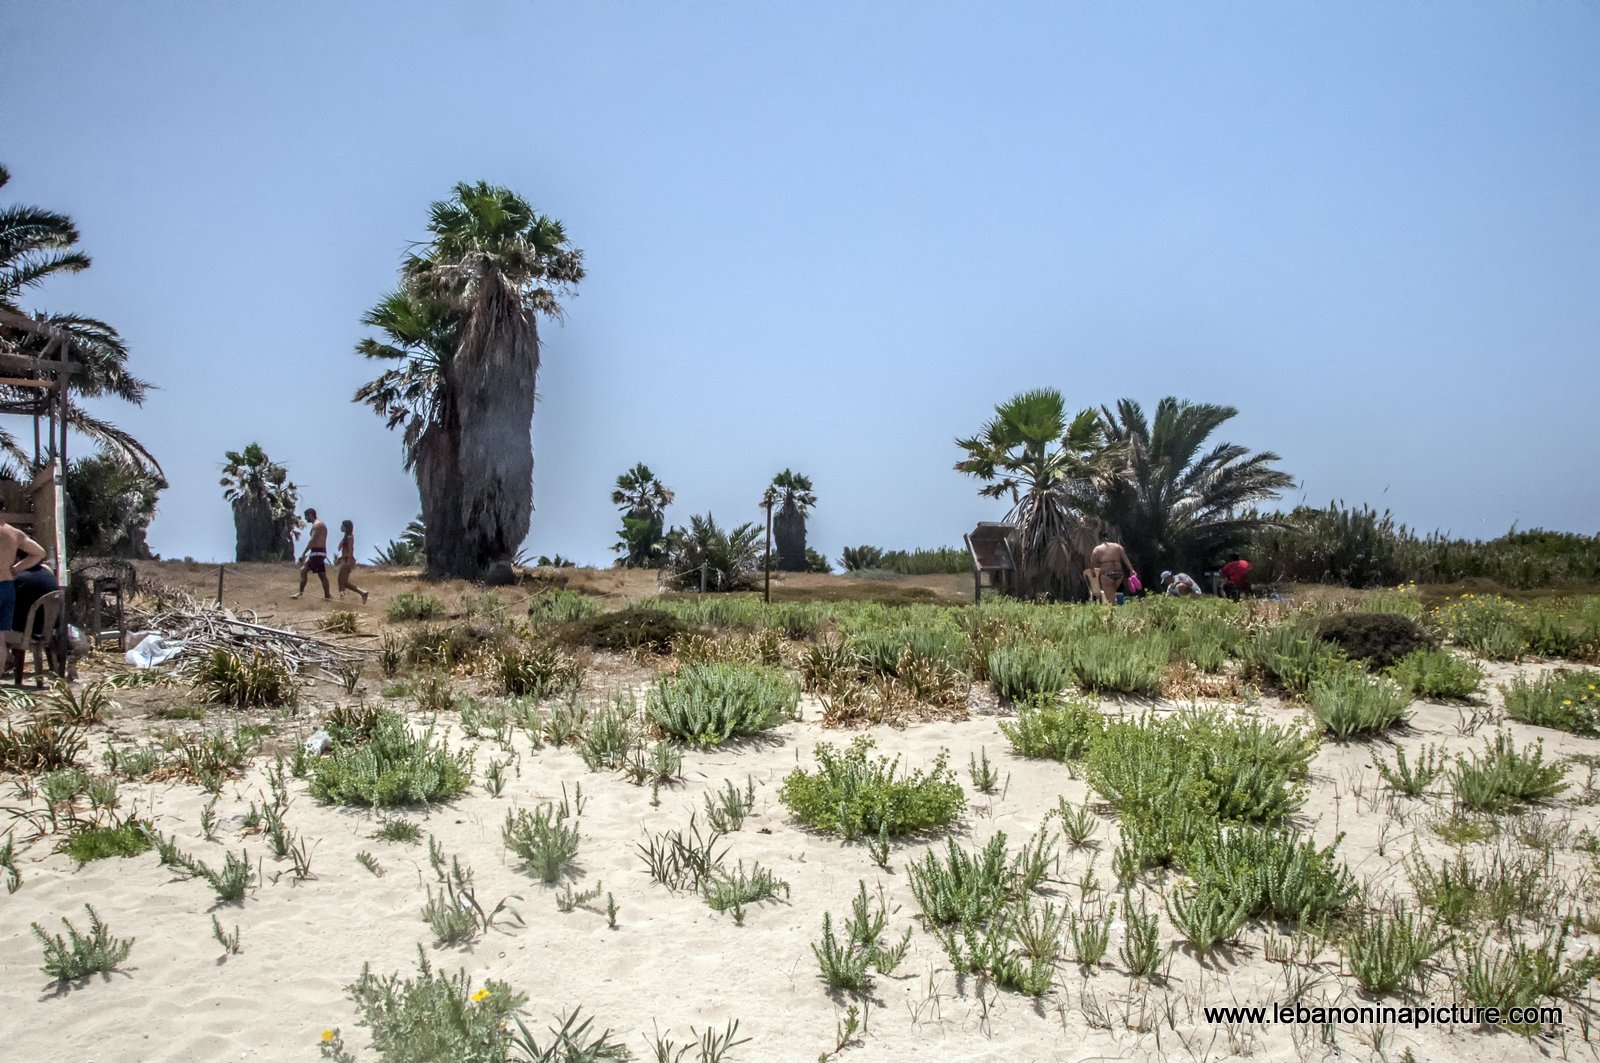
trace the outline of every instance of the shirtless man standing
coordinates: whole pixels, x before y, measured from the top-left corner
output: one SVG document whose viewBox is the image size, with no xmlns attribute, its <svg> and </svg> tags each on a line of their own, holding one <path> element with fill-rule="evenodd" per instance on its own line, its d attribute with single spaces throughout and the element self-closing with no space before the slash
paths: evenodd
<svg viewBox="0 0 1600 1063">
<path fill-rule="evenodd" d="M 46 553 L 43 547 L 24 532 L 8 523 L 0 523 L 0 631 L 12 631 L 16 602 L 16 575 L 33 568 L 45 559 Z M 5 563 L 3 559 L 10 559 L 11 563 Z"/>
<path fill-rule="evenodd" d="M 313 573 L 317 574 L 321 583 L 325 599 L 332 600 L 326 571 L 328 530 L 326 524 L 318 519 L 315 510 L 308 508 L 303 515 L 311 528 L 307 546 L 301 555 L 300 580 L 299 591 L 291 597 L 297 599 L 304 595 L 309 574 Z"/>
<path fill-rule="evenodd" d="M 1094 548 L 1090 556 L 1091 567 L 1086 574 L 1089 580 L 1091 601 L 1097 597 L 1106 604 L 1115 605 L 1117 592 L 1133 569 L 1127 554 L 1120 544 L 1104 540 Z"/>
</svg>

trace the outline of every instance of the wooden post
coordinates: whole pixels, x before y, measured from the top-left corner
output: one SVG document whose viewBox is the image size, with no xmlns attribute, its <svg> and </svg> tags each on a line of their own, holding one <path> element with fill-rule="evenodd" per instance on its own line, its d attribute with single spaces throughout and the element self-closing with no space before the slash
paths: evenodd
<svg viewBox="0 0 1600 1063">
<path fill-rule="evenodd" d="M 706 562 L 702 562 L 700 569 L 700 592 L 702 596 L 707 590 L 708 570 L 708 566 Z"/>
<path fill-rule="evenodd" d="M 764 498 L 766 512 L 766 548 L 764 562 L 764 604 L 770 604 L 770 584 L 772 541 L 772 508 L 774 500 L 770 491 Z"/>
<path fill-rule="evenodd" d="M 217 608 L 222 608 L 223 602 L 225 565 L 219 564 L 217 597 L 216 602 Z"/>
</svg>

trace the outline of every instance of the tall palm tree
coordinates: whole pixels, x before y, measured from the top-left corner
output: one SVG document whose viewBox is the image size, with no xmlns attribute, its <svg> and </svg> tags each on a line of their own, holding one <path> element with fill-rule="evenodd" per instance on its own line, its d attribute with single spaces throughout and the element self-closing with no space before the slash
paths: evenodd
<svg viewBox="0 0 1600 1063">
<path fill-rule="evenodd" d="M 240 452 L 227 451 L 220 485 L 232 506 L 236 530 L 236 560 L 242 562 L 283 560 L 294 558 L 293 533 L 298 524 L 298 489 L 287 477 L 287 469 L 270 459 L 258 443 L 252 442 Z"/>
<path fill-rule="evenodd" d="M 975 437 L 955 440 L 968 456 L 955 464 L 955 468 L 984 482 L 980 495 L 1012 500 L 1006 520 L 1018 526 L 1017 589 L 1026 596 L 1082 597 L 1087 589 L 1083 576 L 1088 556 L 1103 531 L 1102 522 L 1083 511 L 1077 499 L 1092 485 L 1114 475 L 1113 455 L 1095 410 L 1084 410 L 1069 420 L 1061 392 L 1046 388 L 1024 392 L 996 407 L 995 416 Z"/>
<path fill-rule="evenodd" d="M 1076 494 L 1077 504 L 1115 526 L 1132 558 L 1152 569 L 1201 567 L 1219 561 L 1225 552 L 1240 545 L 1271 520 L 1252 512 L 1250 508 L 1294 485 L 1292 476 L 1272 466 L 1281 459 L 1272 452 L 1253 453 L 1233 443 L 1208 443 L 1211 436 L 1238 412 L 1234 407 L 1182 401 L 1169 397 L 1160 400 L 1152 423 L 1138 402 L 1120 399 L 1115 410 L 1102 408 L 1099 417 L 1101 431 L 1116 445 L 1120 475 L 1097 481 Z"/>
<path fill-rule="evenodd" d="M 621 509 L 623 526 L 613 550 L 624 555 L 616 562 L 620 567 L 658 568 L 664 559 L 667 542 L 665 533 L 664 510 L 674 500 L 674 492 L 668 488 L 641 462 L 617 477 L 611 501 Z"/>
<path fill-rule="evenodd" d="M 778 511 L 774 519 L 774 531 L 777 567 L 783 571 L 798 572 L 807 570 L 806 547 L 806 516 L 817 501 L 810 478 L 786 468 L 774 477 L 771 485 Z"/>
<path fill-rule="evenodd" d="M 0 309 L 23 314 L 19 301 L 22 293 L 57 275 L 79 272 L 90 267 L 91 259 L 75 247 L 80 233 L 67 215 L 23 205 L 0 207 Z M 77 368 L 69 379 L 69 395 L 76 397 L 115 397 L 141 406 L 150 385 L 127 371 L 128 348 L 116 330 L 107 323 L 81 315 L 34 313 L 30 316 L 67 336 L 66 358 Z M 146 448 L 125 431 L 71 403 L 67 411 L 68 425 L 99 444 L 106 453 L 129 463 L 142 472 L 160 475 L 160 466 Z M 0 408 L 13 413 L 30 414 L 46 400 L 39 390 L 0 384 Z M 0 324 L 0 344 L 25 354 L 42 355 L 51 340 L 32 332 Z M 30 467 L 34 458 L 12 434 L 0 428 L 0 452 Z M 9 181 L 9 172 L 0 165 L 0 187 Z"/>
<path fill-rule="evenodd" d="M 407 464 L 416 470 L 424 518 L 429 531 L 428 574 L 443 577 L 479 578 L 490 564 L 509 561 L 527 533 L 532 510 L 531 424 L 540 351 L 536 315 L 561 316 L 560 297 L 583 279 L 582 252 L 570 246 L 561 222 L 539 213 L 510 190 L 482 183 L 456 185 L 451 199 L 432 204 L 428 242 L 402 262 L 402 288 L 369 313 L 364 322 L 387 333 L 388 341 L 363 340 L 357 352 L 404 362 L 357 392 L 356 399 L 372 405 L 391 426 L 406 424 Z"/>
</svg>

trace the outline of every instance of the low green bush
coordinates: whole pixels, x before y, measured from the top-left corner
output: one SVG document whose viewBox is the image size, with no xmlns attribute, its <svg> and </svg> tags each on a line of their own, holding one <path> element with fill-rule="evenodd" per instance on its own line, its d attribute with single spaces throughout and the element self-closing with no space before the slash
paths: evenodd
<svg viewBox="0 0 1600 1063">
<path fill-rule="evenodd" d="M 1386 668 L 1419 649 L 1430 648 L 1433 643 L 1416 619 L 1410 616 L 1391 613 L 1356 611 L 1330 614 L 1319 619 L 1316 630 L 1318 638 L 1335 645 L 1349 658 L 1366 662 L 1371 668 Z"/>
<path fill-rule="evenodd" d="M 136 856 L 153 848 L 150 833 L 153 829 L 148 822 L 132 818 L 110 825 L 82 824 L 58 847 L 79 864 L 106 858 Z"/>
<path fill-rule="evenodd" d="M 675 737 L 699 745 L 719 745 L 731 737 L 759 734 L 797 717 L 799 688 L 782 670 L 766 666 L 709 663 L 685 666 L 677 674 L 660 678 L 646 697 L 645 716 L 663 731 Z"/>
<path fill-rule="evenodd" d="M 568 622 L 561 628 L 561 639 L 571 646 L 587 646 L 595 649 L 616 652 L 644 649 L 660 654 L 670 653 L 674 643 L 693 629 L 669 612 L 654 608 L 631 606 L 619 611 L 599 614 Z"/>
<path fill-rule="evenodd" d="M 561 624 L 598 615 L 604 610 L 593 598 L 565 588 L 552 588 L 530 599 L 528 605 L 528 618 L 531 625 Z"/>
<path fill-rule="evenodd" d="M 1405 721 L 1410 700 L 1396 683 L 1384 678 L 1371 676 L 1356 667 L 1327 672 L 1312 682 L 1309 692 L 1313 715 L 1328 733 L 1339 739 L 1380 733 Z"/>
<path fill-rule="evenodd" d="M 192 678 L 195 691 L 207 702 L 244 708 L 278 706 L 292 704 L 297 698 L 299 692 L 293 671 L 277 657 L 267 653 L 238 654 L 219 648 L 212 651 L 202 659 Z"/>
<path fill-rule="evenodd" d="M 1567 764 L 1544 764 L 1542 741 L 1517 750 L 1509 732 L 1501 731 L 1491 740 L 1486 740 L 1482 756 L 1475 753 L 1470 758 L 1459 756 L 1451 774 L 1456 799 L 1465 807 L 1478 811 L 1498 813 L 1529 804 L 1547 802 L 1566 789 Z"/>
<path fill-rule="evenodd" d="M 494 659 L 494 673 L 501 692 L 509 697 L 529 697 L 539 700 L 568 695 L 576 691 L 581 683 L 584 669 L 580 660 L 556 646 L 544 643 L 514 645 L 502 650 Z"/>
<path fill-rule="evenodd" d="M 1040 695 L 1054 696 L 1065 690 L 1073 678 L 1072 666 L 1066 655 L 1052 646 L 1012 642 L 994 649 L 986 657 L 988 675 L 996 693 L 1003 702 L 1016 703 Z"/>
<path fill-rule="evenodd" d="M 1089 692 L 1155 696 L 1160 693 L 1172 652 L 1170 644 L 1160 637 L 1151 636 L 1132 638 L 1114 635 L 1091 635 L 1070 643 L 1069 654 L 1072 670 L 1080 685 Z"/>
<path fill-rule="evenodd" d="M 318 799 L 339 804 L 367 805 L 377 807 L 448 800 L 464 792 L 472 781 L 471 758 L 467 752 L 451 752 L 442 738 L 436 745 L 432 723 L 419 735 L 413 735 L 399 713 L 382 711 L 365 742 L 352 746 L 336 742 L 329 754 L 312 762 L 310 793 Z"/>
<path fill-rule="evenodd" d="M 1303 696 L 1308 693 L 1313 681 L 1325 673 L 1342 667 L 1346 659 L 1338 648 L 1313 636 L 1303 633 L 1288 625 L 1278 625 L 1259 632 L 1243 649 L 1244 659 L 1248 669 L 1255 677 L 1275 684 L 1291 696 Z"/>
<path fill-rule="evenodd" d="M 1483 680 L 1483 669 L 1471 660 L 1448 650 L 1423 648 L 1410 653 L 1389 669 L 1389 675 L 1403 688 L 1420 698 L 1441 699 L 1467 699 L 1477 693 Z"/>
<path fill-rule="evenodd" d="M 1519 676 L 1499 688 L 1504 697 L 1506 716 L 1531 725 L 1548 727 L 1587 737 L 1600 736 L 1600 671 L 1559 669 L 1533 679 Z"/>
<path fill-rule="evenodd" d="M 795 817 L 810 827 L 855 839 L 865 836 L 897 836 L 951 825 L 965 808 L 965 798 L 943 751 L 938 755 L 930 769 L 901 773 L 898 758 L 869 756 L 875 743 L 863 737 L 855 739 L 842 754 L 825 742 L 815 747 L 816 772 L 797 767 L 784 781 L 779 797 Z"/>
<path fill-rule="evenodd" d="M 117 968 L 129 956 L 135 938 L 120 939 L 113 937 L 92 907 L 86 904 L 85 909 L 90 921 L 88 934 L 81 933 L 64 917 L 61 921 L 67 931 L 67 937 L 47 935 L 37 922 L 32 924 L 32 932 L 44 949 L 43 973 L 62 984 L 82 979 L 91 974 L 108 972 Z"/>
<path fill-rule="evenodd" d="M 1103 718 L 1094 704 L 1083 700 L 1063 699 L 1051 695 L 1033 697 L 1019 704 L 1015 721 L 1002 720 L 999 726 L 1015 753 L 1023 757 L 1073 761 L 1081 759 L 1103 727 Z"/>
<path fill-rule="evenodd" d="M 429 620 L 443 615 L 444 610 L 442 602 L 435 596 L 414 592 L 406 592 L 392 598 L 386 609 L 386 617 L 389 622 L 396 623 L 413 620 Z"/>
</svg>

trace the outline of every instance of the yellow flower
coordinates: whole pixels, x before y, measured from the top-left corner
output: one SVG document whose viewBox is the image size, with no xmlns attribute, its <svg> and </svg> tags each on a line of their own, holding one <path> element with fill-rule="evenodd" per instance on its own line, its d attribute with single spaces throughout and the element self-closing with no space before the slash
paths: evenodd
<svg viewBox="0 0 1600 1063">
<path fill-rule="evenodd" d="M 483 1001 L 492 995 L 487 988 L 481 988 L 477 992 L 472 995 L 471 999 L 474 1003 Z"/>
<path fill-rule="evenodd" d="M 331 1043 L 337 1036 L 335 1029 L 326 1029 L 322 1032 L 321 1039 L 324 1043 Z"/>
<path fill-rule="evenodd" d="M 1570 706 L 1572 703 L 1571 699 L 1563 699 L 1563 705 Z"/>
</svg>

